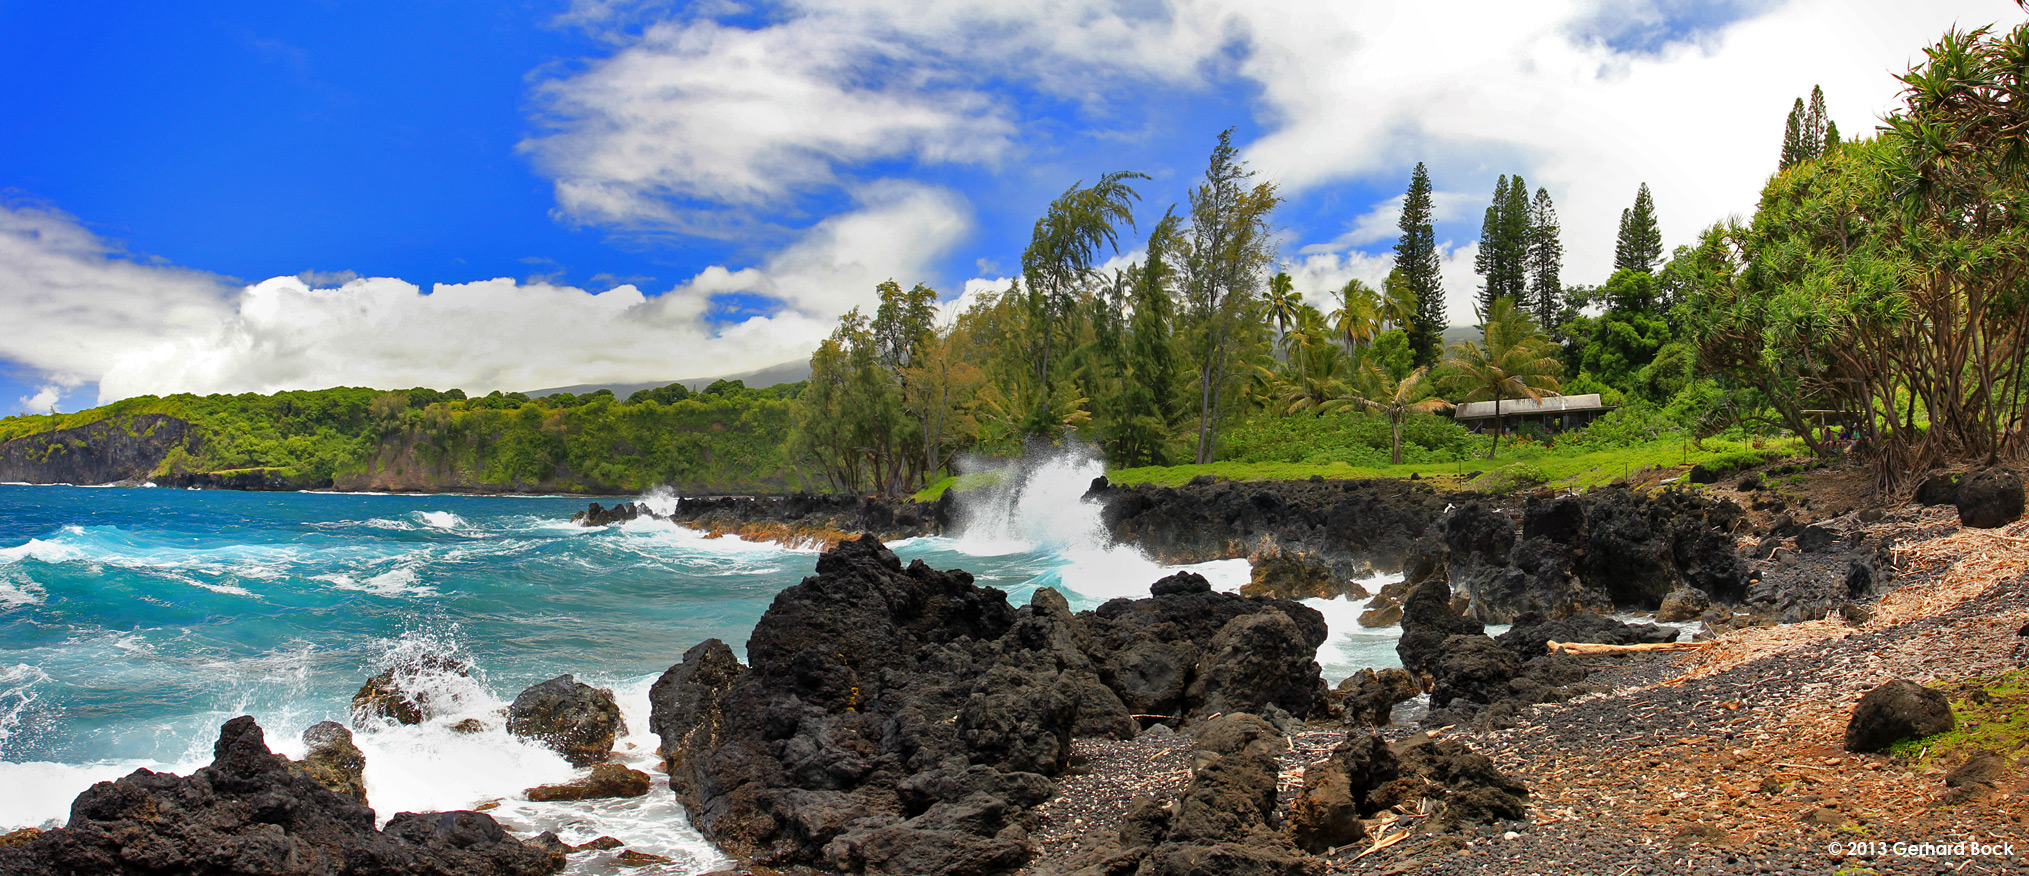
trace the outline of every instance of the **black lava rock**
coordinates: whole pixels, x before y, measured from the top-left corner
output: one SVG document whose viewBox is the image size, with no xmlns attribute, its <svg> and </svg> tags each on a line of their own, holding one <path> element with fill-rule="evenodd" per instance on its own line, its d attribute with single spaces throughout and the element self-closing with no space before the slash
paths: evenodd
<svg viewBox="0 0 2029 876">
<path fill-rule="evenodd" d="M 1900 740 L 1927 736 L 1951 730 L 1955 722 L 1948 702 L 1943 694 L 1904 679 L 1896 679 L 1878 687 L 1862 697 L 1849 720 L 1844 737 L 1845 749 L 1859 753 L 1879 751 Z"/>
<path fill-rule="evenodd" d="M 2003 468 L 1990 468 L 1968 477 L 1958 490 L 1955 502 L 1962 525 L 1980 528 L 1999 528 L 2022 517 L 2025 505 L 2024 485 L 2020 477 L 2013 472 Z"/>
<path fill-rule="evenodd" d="M 608 760 L 617 735 L 626 732 L 619 708 L 610 689 L 594 688 L 566 674 L 530 687 L 517 696 L 508 709 L 507 729 L 514 736 L 538 742 L 565 756 L 574 765 L 582 767 Z"/>
<path fill-rule="evenodd" d="M 373 810 L 290 768 L 289 761 L 270 752 L 254 718 L 243 716 L 226 722 L 214 747 L 214 762 L 186 777 L 140 769 L 118 781 L 98 783 L 75 798 L 67 827 L 42 833 L 24 847 L 0 848 L 0 874 L 137 874 L 190 873 L 289 876 L 320 874 L 471 876 L 545 876 L 564 869 L 565 849 L 552 833 L 524 842 L 508 834 L 489 816 L 479 812 L 399 813 L 377 832 Z"/>
</svg>

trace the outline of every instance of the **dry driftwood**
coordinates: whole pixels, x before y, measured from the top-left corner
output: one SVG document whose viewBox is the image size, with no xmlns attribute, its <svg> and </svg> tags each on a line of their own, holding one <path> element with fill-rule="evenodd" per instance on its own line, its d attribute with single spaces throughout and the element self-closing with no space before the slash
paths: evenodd
<svg viewBox="0 0 2029 876">
<path fill-rule="evenodd" d="M 1676 651 L 1699 650 L 1709 646 L 1712 642 L 1647 643 L 1649 644 L 1615 645 L 1588 643 L 1568 643 L 1552 641 L 1547 643 L 1549 653 L 1566 653 L 1580 655 L 1603 655 L 1636 653 L 1658 651 Z"/>
</svg>

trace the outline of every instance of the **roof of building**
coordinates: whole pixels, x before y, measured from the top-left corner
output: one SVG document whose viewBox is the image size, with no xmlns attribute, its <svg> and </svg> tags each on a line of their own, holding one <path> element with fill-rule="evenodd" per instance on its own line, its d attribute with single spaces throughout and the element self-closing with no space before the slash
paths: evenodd
<svg viewBox="0 0 2029 876">
<path fill-rule="evenodd" d="M 1530 415 L 1555 414 L 1606 410 L 1598 393 L 1563 396 L 1546 396 L 1540 400 L 1520 399 L 1509 399 L 1499 402 L 1499 412 L 1502 417 Z M 1457 405 L 1454 409 L 1454 418 L 1459 420 L 1488 419 L 1495 417 L 1495 401 L 1482 401 Z"/>
</svg>

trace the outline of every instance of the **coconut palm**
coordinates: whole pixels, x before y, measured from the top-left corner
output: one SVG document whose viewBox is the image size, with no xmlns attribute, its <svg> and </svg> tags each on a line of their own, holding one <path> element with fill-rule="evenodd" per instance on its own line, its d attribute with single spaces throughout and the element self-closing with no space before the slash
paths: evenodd
<svg viewBox="0 0 2029 876">
<path fill-rule="evenodd" d="M 1387 417 L 1391 430 L 1392 443 L 1391 464 L 1399 465 L 1402 461 L 1402 425 L 1408 414 L 1434 412 L 1450 406 L 1449 402 L 1439 398 L 1418 399 L 1427 368 L 1418 368 L 1399 381 L 1391 381 L 1374 363 L 1365 363 L 1360 369 L 1358 378 L 1347 393 L 1327 404 L 1325 410 L 1359 407 L 1377 412 Z"/>
<path fill-rule="evenodd" d="M 1553 354 L 1553 346 L 1541 335 L 1527 311 L 1516 306 L 1512 298 L 1504 297 L 1495 300 L 1490 312 L 1482 313 L 1483 341 L 1464 340 L 1449 347 L 1443 384 L 1463 394 L 1461 402 L 1495 401 L 1495 434 L 1488 458 L 1495 456 L 1502 430 L 1501 402 L 1510 399 L 1539 399 L 1557 394 L 1562 367 Z"/>
<path fill-rule="evenodd" d="M 1400 270 L 1391 272 L 1385 283 L 1379 311 L 1380 318 L 1391 330 L 1407 327 L 1415 317 L 1419 303 L 1416 294 Z"/>
<path fill-rule="evenodd" d="M 1357 279 L 1348 281 L 1338 294 L 1340 305 L 1330 316 L 1336 335 L 1345 345 L 1348 352 L 1371 341 L 1377 333 L 1382 315 L 1382 303 L 1372 288 Z"/>
<path fill-rule="evenodd" d="M 1303 305 L 1302 294 L 1293 290 L 1293 279 L 1285 272 L 1279 272 L 1270 279 L 1266 301 L 1267 315 L 1276 326 L 1278 342 L 1282 348 L 1285 359 L 1289 358 L 1290 326 L 1298 322 Z"/>
</svg>

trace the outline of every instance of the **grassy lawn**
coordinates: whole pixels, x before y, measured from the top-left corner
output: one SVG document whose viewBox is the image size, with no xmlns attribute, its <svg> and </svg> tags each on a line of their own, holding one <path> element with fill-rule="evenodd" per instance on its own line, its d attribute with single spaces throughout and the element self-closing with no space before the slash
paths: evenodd
<svg viewBox="0 0 2029 876">
<path fill-rule="evenodd" d="M 1329 479 L 1406 478 L 1413 474 L 1446 488 L 1510 489 L 1539 483 L 1550 488 L 1581 488 L 1601 485 L 1647 470 L 1688 470 L 1699 463 L 1724 471 L 1738 470 L 1802 451 L 1804 445 L 1796 439 L 1768 440 L 1760 450 L 1741 442 L 1714 439 L 1703 442 L 1702 449 L 1681 440 L 1665 440 L 1626 448 L 1592 451 L 1558 449 L 1529 444 L 1502 452 L 1494 459 L 1475 458 L 1452 462 L 1373 466 L 1356 466 L 1340 462 L 1324 464 L 1294 463 L 1232 463 L 1108 469 L 1107 476 L 1115 484 L 1179 486 L 1202 474 L 1237 481 L 1303 480 L 1317 475 Z M 998 482 L 993 473 L 947 478 L 916 494 L 918 500 L 933 501 L 950 489 L 963 490 Z"/>
</svg>

